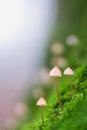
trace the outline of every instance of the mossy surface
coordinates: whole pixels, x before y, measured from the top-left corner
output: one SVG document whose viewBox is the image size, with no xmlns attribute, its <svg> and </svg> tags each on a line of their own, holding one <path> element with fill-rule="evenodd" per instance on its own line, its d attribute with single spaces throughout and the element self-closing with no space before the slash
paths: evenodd
<svg viewBox="0 0 87 130">
<path fill-rule="evenodd" d="M 41 121 L 40 119 L 40 115 L 39 118 L 34 117 L 36 118 L 30 123 L 25 123 L 22 127 L 21 125 L 21 130 L 68 130 L 66 129 L 75 130 L 87 130 L 87 65 L 80 67 L 75 73 L 75 75 L 72 80 L 72 84 L 74 91 L 74 95 L 72 95 L 71 90 L 70 92 L 69 86 L 70 85 L 66 84 L 66 78 L 64 79 L 63 77 L 63 83 L 61 83 L 61 85 L 60 90 L 62 103 L 63 109 L 61 112 L 60 108 L 59 103 L 58 103 L 55 91 L 53 91 L 48 99 L 48 105 L 46 109 L 45 107 L 45 123 L 43 126 Z"/>
</svg>

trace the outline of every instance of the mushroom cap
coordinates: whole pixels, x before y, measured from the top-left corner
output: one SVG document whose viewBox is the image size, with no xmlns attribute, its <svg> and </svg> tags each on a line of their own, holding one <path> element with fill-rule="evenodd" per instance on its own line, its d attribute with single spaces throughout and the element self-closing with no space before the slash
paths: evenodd
<svg viewBox="0 0 87 130">
<path fill-rule="evenodd" d="M 64 74 L 65 75 L 74 75 L 74 71 L 69 67 L 65 69 Z"/>
<path fill-rule="evenodd" d="M 36 105 L 39 106 L 47 106 L 46 100 L 42 97 L 37 101 Z"/>
<path fill-rule="evenodd" d="M 60 69 L 56 66 L 50 71 L 49 76 L 52 77 L 61 77 L 62 75 L 62 73 Z"/>
</svg>

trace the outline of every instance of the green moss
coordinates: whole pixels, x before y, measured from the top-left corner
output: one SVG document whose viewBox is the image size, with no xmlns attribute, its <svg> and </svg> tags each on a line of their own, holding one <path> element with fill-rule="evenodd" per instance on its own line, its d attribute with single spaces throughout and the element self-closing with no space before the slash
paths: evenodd
<svg viewBox="0 0 87 130">
<path fill-rule="evenodd" d="M 75 130 L 79 130 L 77 129 L 82 130 L 87 130 L 87 100 L 85 99 L 80 101 L 79 101 L 74 108 L 72 112 L 68 112 L 67 115 L 62 119 L 64 120 L 61 120 L 60 124 L 55 123 L 57 124 L 51 128 L 57 130 L 58 127 L 58 130 L 68 130 L 66 129 Z"/>
<path fill-rule="evenodd" d="M 65 94 L 62 88 L 61 93 L 61 98 L 63 107 L 63 111 L 60 111 L 60 109 L 58 101 L 57 101 L 55 92 L 51 95 L 48 101 L 49 103 L 48 102 L 47 116 L 45 118 L 45 125 L 43 126 L 41 121 L 40 119 L 29 124 L 30 123 L 26 123 L 26 124 L 22 126 L 21 130 L 68 130 L 66 129 L 75 130 L 87 130 L 87 124 L 86 126 L 87 120 L 87 93 L 86 95 L 87 89 L 87 65 L 81 67 L 77 70 L 73 79 L 73 84 L 72 82 L 75 91 L 75 95 L 74 93 L 73 97 L 69 89 L 68 90 L 66 86 L 67 94 L 66 91 L 65 91 Z M 64 91 L 65 89 L 66 84 L 65 83 L 65 87 L 63 83 L 63 85 Z M 67 85 L 68 87 L 68 84 Z"/>
<path fill-rule="evenodd" d="M 76 86 L 74 87 L 78 90 L 76 91 L 85 92 L 87 91 L 87 65 L 82 66 L 80 69 L 77 70 L 73 81 L 73 86 Z"/>
</svg>

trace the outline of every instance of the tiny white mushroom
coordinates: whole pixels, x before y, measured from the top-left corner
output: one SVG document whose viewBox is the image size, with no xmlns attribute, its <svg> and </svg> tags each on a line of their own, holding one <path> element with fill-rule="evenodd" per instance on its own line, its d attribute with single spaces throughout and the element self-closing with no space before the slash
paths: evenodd
<svg viewBox="0 0 87 130">
<path fill-rule="evenodd" d="M 36 105 L 40 107 L 41 107 L 41 113 L 42 123 L 44 126 L 44 120 L 43 111 L 43 107 L 46 106 L 47 106 L 47 104 L 46 100 L 42 97 L 37 101 Z"/>
<path fill-rule="evenodd" d="M 42 97 L 37 101 L 36 105 L 39 106 L 47 106 L 46 100 Z"/>
<path fill-rule="evenodd" d="M 49 76 L 52 77 L 62 77 L 62 74 L 60 69 L 56 66 L 50 71 Z"/>
<path fill-rule="evenodd" d="M 70 76 L 74 75 L 74 71 L 69 67 L 67 67 L 64 72 L 63 74 L 69 76 Z M 68 79 L 70 86 L 71 91 L 74 96 L 74 91 L 72 86 L 71 83 L 70 79 Z"/>
<path fill-rule="evenodd" d="M 62 111 L 62 103 L 60 97 L 59 91 L 58 88 L 57 79 L 58 77 L 62 77 L 62 73 L 60 69 L 56 66 L 50 71 L 49 76 L 55 79 L 56 87 L 56 91 L 59 103 L 59 104 L 61 108 Z"/>
<path fill-rule="evenodd" d="M 74 75 L 74 71 L 69 67 L 65 69 L 64 74 L 65 75 Z"/>
</svg>

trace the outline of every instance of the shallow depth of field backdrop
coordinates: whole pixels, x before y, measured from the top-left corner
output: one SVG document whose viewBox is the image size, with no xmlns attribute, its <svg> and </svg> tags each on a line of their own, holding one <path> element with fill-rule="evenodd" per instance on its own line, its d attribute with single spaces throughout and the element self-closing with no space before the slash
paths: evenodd
<svg viewBox="0 0 87 130">
<path fill-rule="evenodd" d="M 7 0 L 9 1 L 4 0 L 0 0 L 0 130 L 7 129 L 33 130 L 43 130 L 43 128 L 35 129 L 28 127 L 28 124 L 33 124 L 31 123 L 40 120 L 40 114 L 38 108 L 36 107 L 36 103 L 39 98 L 43 96 L 48 102 L 50 98 L 50 95 L 52 99 L 52 92 L 55 90 L 52 88 L 53 84 L 49 77 L 49 72 L 56 64 L 62 71 L 68 66 L 75 70 L 84 65 L 87 64 L 87 1 L 85 0 L 37 0 L 39 1 L 34 0 L 30 1 L 31 0 Z M 66 80 L 64 79 L 64 84 L 66 84 Z M 55 129 L 56 130 L 57 126 L 56 125 Z"/>
</svg>

